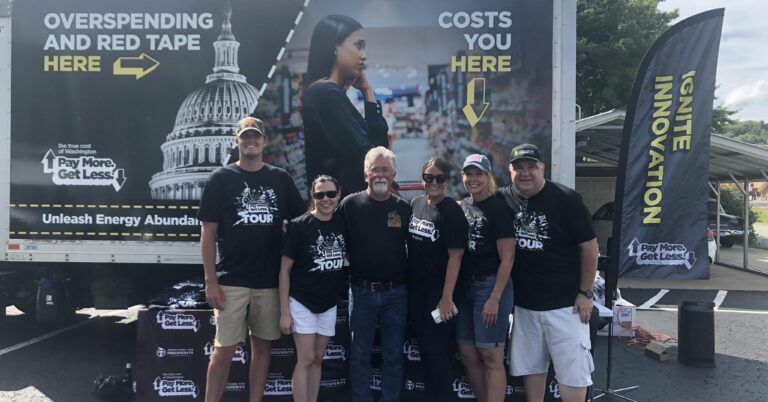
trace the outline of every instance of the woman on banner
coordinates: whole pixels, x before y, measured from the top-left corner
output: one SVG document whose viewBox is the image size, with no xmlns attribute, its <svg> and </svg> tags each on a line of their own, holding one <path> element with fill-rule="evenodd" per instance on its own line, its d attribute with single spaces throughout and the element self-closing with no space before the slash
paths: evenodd
<svg viewBox="0 0 768 402">
<path fill-rule="evenodd" d="M 335 213 L 340 197 L 340 186 L 332 176 L 318 176 L 312 183 L 310 211 L 292 220 L 289 224 L 283 249 L 279 279 L 279 291 L 281 312 L 279 324 L 282 334 L 293 334 L 297 356 L 297 360 L 292 379 L 294 402 L 317 401 L 320 387 L 321 369 L 326 347 L 331 337 L 335 335 L 337 308 L 346 281 L 345 256 L 346 251 L 343 220 Z"/>
<path fill-rule="evenodd" d="M 460 206 L 445 193 L 452 167 L 444 158 L 434 157 L 422 165 L 422 182 L 426 194 L 413 199 L 411 206 L 413 211 L 409 224 L 408 250 L 409 254 L 409 312 L 413 337 L 418 339 L 422 358 L 425 364 L 425 401 L 441 402 L 451 400 L 453 376 L 450 351 L 453 340 L 452 319 L 457 311 L 452 299 L 460 268 L 462 256 L 467 244 L 468 225 Z"/>
<path fill-rule="evenodd" d="M 307 174 L 308 179 L 324 173 L 338 178 L 341 185 L 348 194 L 364 190 L 366 186 L 362 169 L 364 157 L 368 150 L 377 146 L 388 146 L 388 130 L 386 120 L 382 117 L 381 106 L 376 100 L 373 88 L 370 84 L 365 73 L 366 63 L 366 40 L 362 25 L 352 18 L 342 15 L 328 15 L 320 20 L 315 28 L 311 39 L 307 72 L 303 80 L 303 117 Z M 365 113 L 363 117 L 346 95 L 346 90 L 351 86 L 359 90 L 364 97 Z"/>
<path fill-rule="evenodd" d="M 515 253 L 513 218 L 511 212 L 500 198 L 496 197 L 496 185 L 491 173 L 491 163 L 485 155 L 474 154 L 466 157 L 462 169 L 463 183 L 470 196 L 464 199 L 461 205 L 469 226 L 468 245 L 462 259 L 460 275 L 461 286 L 458 292 L 457 338 L 460 356 L 467 376 L 478 400 L 490 402 L 499 402 L 505 399 L 507 374 L 504 365 L 503 354 L 509 326 L 509 318 L 513 308 L 513 291 L 510 277 Z"/>
</svg>

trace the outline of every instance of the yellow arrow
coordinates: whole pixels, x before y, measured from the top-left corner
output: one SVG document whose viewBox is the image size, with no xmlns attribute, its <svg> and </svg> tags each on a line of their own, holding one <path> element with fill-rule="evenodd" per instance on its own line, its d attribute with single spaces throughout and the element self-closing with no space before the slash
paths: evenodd
<svg viewBox="0 0 768 402">
<path fill-rule="evenodd" d="M 474 127 L 486 111 L 490 104 L 485 98 L 486 97 L 485 78 L 473 78 L 467 85 L 467 100 L 465 105 L 462 109 L 471 127 Z M 479 115 L 475 111 L 474 107 L 475 103 L 475 93 L 476 81 L 480 81 L 482 85 L 482 110 Z"/>
<path fill-rule="evenodd" d="M 144 53 L 136 57 L 121 57 L 115 60 L 113 64 L 113 75 L 131 75 L 135 76 L 137 80 L 143 77 L 156 69 L 160 63 L 155 59 Z M 123 66 L 123 62 L 128 62 L 125 64 L 139 64 L 139 67 L 131 67 Z M 131 62 L 136 60 L 140 63 Z"/>
</svg>

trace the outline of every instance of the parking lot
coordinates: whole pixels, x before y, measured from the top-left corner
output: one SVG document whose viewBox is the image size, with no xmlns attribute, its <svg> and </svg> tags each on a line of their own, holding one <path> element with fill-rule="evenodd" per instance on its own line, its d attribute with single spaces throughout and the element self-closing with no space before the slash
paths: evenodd
<svg viewBox="0 0 768 402">
<path fill-rule="evenodd" d="M 644 356 L 643 351 L 629 347 L 629 338 L 614 338 L 614 351 L 612 388 L 640 385 L 640 389 L 630 392 L 628 396 L 640 401 L 765 401 L 768 394 L 768 345 L 765 341 L 768 330 L 768 278 L 713 265 L 711 279 L 704 281 L 653 281 L 621 280 L 622 297 L 639 307 L 637 315 L 637 325 L 650 332 L 677 337 L 677 303 L 681 301 L 714 301 L 718 306 L 715 313 L 716 353 L 716 368 L 697 368 L 685 366 L 676 360 L 677 347 L 671 347 L 672 360 L 663 363 Z M 98 400 L 90 394 L 92 382 L 97 375 L 122 376 L 125 362 L 135 362 L 136 328 L 136 315 L 140 306 L 129 309 L 112 311 L 88 309 L 80 310 L 74 323 L 55 327 L 44 327 L 31 322 L 13 307 L 6 308 L 9 315 L 0 325 L 0 401 L 47 401 L 80 402 Z M 595 370 L 593 377 L 597 388 L 605 386 L 607 338 L 599 336 L 595 346 Z"/>
<path fill-rule="evenodd" d="M 122 378 L 125 362 L 134 362 L 136 338 L 136 309 L 112 311 L 88 309 L 79 310 L 74 323 L 52 327 L 37 325 L 13 307 L 8 307 L 6 313 L 11 314 L 0 323 L 0 401 L 24 402 L 31 401 L 46 401 L 79 402 L 97 400 L 90 395 L 92 381 L 99 375 L 114 375 Z"/>
</svg>

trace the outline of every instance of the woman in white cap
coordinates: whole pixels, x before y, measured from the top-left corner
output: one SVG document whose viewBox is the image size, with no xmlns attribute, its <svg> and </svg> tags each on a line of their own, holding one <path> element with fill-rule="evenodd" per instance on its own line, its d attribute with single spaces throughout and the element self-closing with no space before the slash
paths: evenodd
<svg viewBox="0 0 768 402">
<path fill-rule="evenodd" d="M 469 224 L 469 236 L 467 248 L 463 256 L 460 273 L 460 285 L 457 295 L 459 313 L 457 317 L 457 340 L 461 359 L 473 390 L 479 401 L 494 402 L 503 401 L 505 397 L 507 373 L 504 367 L 504 348 L 508 333 L 509 317 L 513 308 L 513 291 L 510 276 L 514 259 L 515 246 L 513 216 L 502 200 L 495 196 L 496 185 L 491 173 L 491 163 L 485 155 L 473 154 L 465 159 L 462 169 L 463 183 L 470 196 L 463 200 L 461 206 Z"/>
</svg>

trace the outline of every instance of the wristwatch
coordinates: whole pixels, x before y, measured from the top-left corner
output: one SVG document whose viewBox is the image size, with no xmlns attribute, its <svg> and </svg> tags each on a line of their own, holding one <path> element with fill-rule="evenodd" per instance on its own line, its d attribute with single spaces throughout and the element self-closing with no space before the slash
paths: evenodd
<svg viewBox="0 0 768 402">
<path fill-rule="evenodd" d="M 587 290 L 579 290 L 579 292 L 578 293 L 590 299 L 592 299 L 594 295 L 594 291 L 591 289 Z"/>
</svg>

